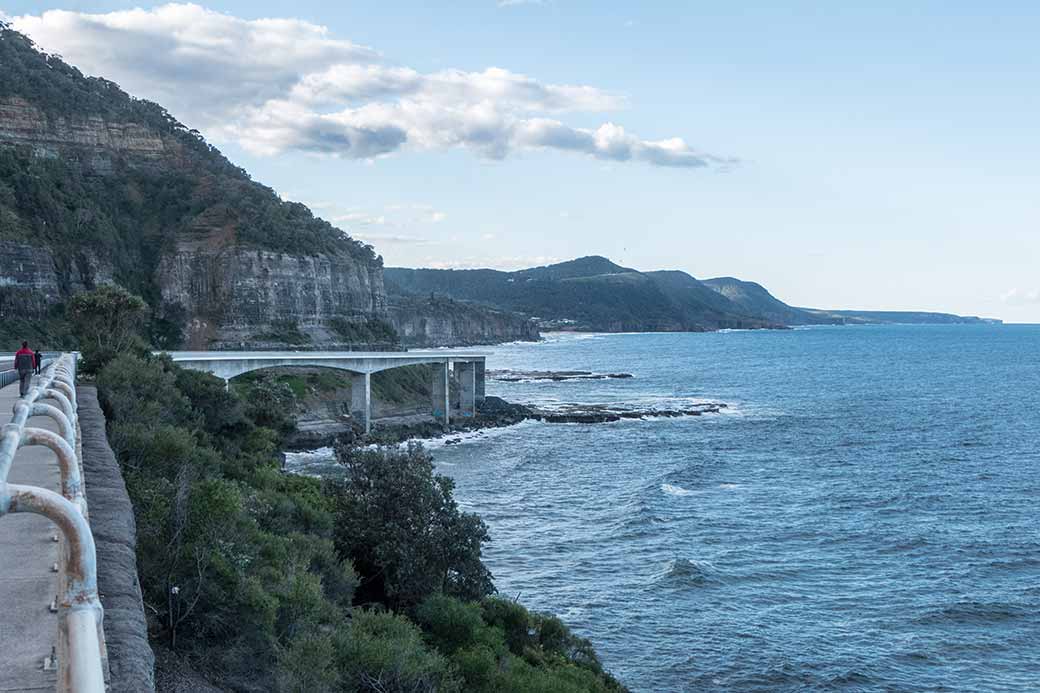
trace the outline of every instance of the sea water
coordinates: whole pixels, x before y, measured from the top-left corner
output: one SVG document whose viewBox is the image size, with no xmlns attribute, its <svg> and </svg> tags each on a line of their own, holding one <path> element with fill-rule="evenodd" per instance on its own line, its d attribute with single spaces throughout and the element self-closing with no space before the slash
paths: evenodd
<svg viewBox="0 0 1040 693">
<path fill-rule="evenodd" d="M 979 325 L 844 327 L 696 334 L 553 335 L 543 343 L 487 347 L 489 369 L 627 371 L 634 379 L 555 382 L 488 382 L 488 394 L 546 406 L 570 402 L 665 408 L 689 402 L 717 401 L 730 405 L 721 415 L 585 425 L 527 423 L 433 450 L 439 472 L 455 478 L 460 506 L 484 517 L 492 535 L 484 555 L 501 593 L 535 609 L 557 613 L 578 633 L 592 640 L 606 667 L 634 691 L 1000 691 L 1040 689 L 1040 327 Z M 293 464 L 313 471 L 329 470 L 328 454 L 294 459 Z"/>
</svg>

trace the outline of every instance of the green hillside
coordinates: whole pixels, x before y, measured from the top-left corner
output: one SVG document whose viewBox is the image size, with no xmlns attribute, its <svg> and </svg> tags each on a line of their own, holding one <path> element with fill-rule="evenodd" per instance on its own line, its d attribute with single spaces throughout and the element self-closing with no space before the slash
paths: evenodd
<svg viewBox="0 0 1040 693">
<path fill-rule="evenodd" d="M 769 327 L 770 322 L 746 315 L 742 310 L 684 273 L 644 273 L 619 266 L 602 257 L 591 256 L 559 264 L 510 272 L 491 270 L 446 270 L 387 268 L 384 275 L 388 293 L 403 295 L 439 295 L 510 310 L 538 318 L 544 327 L 600 331 L 697 331 L 733 327 Z"/>
<path fill-rule="evenodd" d="M 61 276 L 63 267 L 73 268 L 98 259 L 111 267 L 112 279 L 145 297 L 155 307 L 159 295 L 154 273 L 160 258 L 181 237 L 203 239 L 212 244 L 235 244 L 294 254 L 345 253 L 367 260 L 376 259 L 372 248 L 350 238 L 297 203 L 283 201 L 271 189 L 261 185 L 157 104 L 131 97 L 111 81 L 87 76 L 58 58 L 38 51 L 29 39 L 0 22 L 0 103 L 23 114 L 31 122 L 0 124 L 0 241 L 27 242 L 50 251 Z M 161 144 L 161 151 L 150 154 L 63 141 L 63 134 L 74 126 L 80 131 L 110 123 L 133 126 Z"/>
</svg>

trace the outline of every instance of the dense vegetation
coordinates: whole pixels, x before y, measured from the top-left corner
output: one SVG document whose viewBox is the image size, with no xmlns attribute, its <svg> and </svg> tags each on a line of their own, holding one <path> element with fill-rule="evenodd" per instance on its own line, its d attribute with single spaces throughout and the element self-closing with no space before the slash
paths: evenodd
<svg viewBox="0 0 1040 693">
<path fill-rule="evenodd" d="M 351 388 L 352 373 L 336 369 L 309 367 L 296 368 L 288 367 L 251 372 L 240 376 L 231 385 L 247 400 L 255 396 L 254 389 L 264 383 L 267 387 L 284 386 L 294 399 L 291 408 L 306 404 L 309 399 L 325 400 Z M 429 366 L 418 365 L 399 367 L 374 373 L 371 380 L 372 398 L 382 404 L 395 405 L 430 401 L 431 377 Z M 452 380 L 450 386 L 454 394 L 457 390 L 457 384 Z"/>
<path fill-rule="evenodd" d="M 126 338 L 143 315 L 143 303 L 122 292 L 106 289 L 79 298 L 78 338 L 88 347 L 84 361 L 96 369 L 99 394 L 108 419 L 109 439 L 119 461 L 137 517 L 139 570 L 153 641 L 223 688 L 236 691 L 359 692 L 623 691 L 603 670 L 588 642 L 575 636 L 555 617 L 531 613 L 516 603 L 495 597 L 491 575 L 480 559 L 488 530 L 478 516 L 458 510 L 451 480 L 435 474 L 431 458 L 421 447 L 336 450 L 345 472 L 343 481 L 330 482 L 283 473 L 279 453 L 282 436 L 291 428 L 292 383 L 260 378 L 248 383 L 248 399 L 225 390 L 223 381 L 144 353 L 139 340 Z M 87 322 L 92 313 L 107 314 L 114 330 L 92 331 Z"/>
<path fill-rule="evenodd" d="M 142 222 L 166 239 L 204 212 L 214 215 L 214 221 L 224 221 L 234 229 L 237 241 L 268 249 L 295 253 L 348 252 L 373 260 L 372 247 L 353 240 L 323 220 L 315 218 L 303 204 L 282 201 L 274 191 L 252 180 L 247 172 L 231 163 L 215 148 L 205 142 L 197 131 L 186 128 L 158 104 L 129 96 L 110 80 L 86 76 L 56 56 L 45 55 L 27 38 L 0 21 L 0 99 L 16 97 L 26 100 L 51 120 L 99 117 L 112 122 L 137 124 L 163 140 L 168 151 L 161 167 L 134 167 L 134 162 L 116 161 L 111 175 L 66 186 L 71 170 L 63 170 L 59 176 L 18 175 L 28 187 L 13 197 L 30 232 L 43 231 L 40 221 L 52 222 L 70 211 L 87 210 L 80 214 L 105 241 L 115 232 L 106 224 Z M 83 229 L 75 226 L 45 229 L 55 239 L 76 244 Z M 150 247 L 153 239 L 119 238 L 133 242 L 140 250 Z M 49 165 L 64 168 L 60 162 L 38 161 L 39 172 L 47 173 Z M 11 179 L 5 174 L 0 180 L 10 185 Z M 89 167 L 82 176 L 90 177 Z"/>
</svg>

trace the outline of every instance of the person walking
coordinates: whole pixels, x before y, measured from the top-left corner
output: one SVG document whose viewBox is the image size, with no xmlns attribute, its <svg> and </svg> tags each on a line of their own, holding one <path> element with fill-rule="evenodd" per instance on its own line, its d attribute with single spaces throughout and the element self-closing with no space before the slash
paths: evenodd
<svg viewBox="0 0 1040 693">
<path fill-rule="evenodd" d="M 38 375 L 42 374 L 42 363 L 43 355 L 39 349 L 36 349 L 34 356 L 34 373 Z"/>
<path fill-rule="evenodd" d="M 23 341 L 21 349 L 17 351 L 15 355 L 14 366 L 17 371 L 19 376 L 20 392 L 20 396 L 26 395 L 29 389 L 32 374 L 35 367 L 35 357 L 34 353 L 28 346 L 28 342 Z"/>
</svg>

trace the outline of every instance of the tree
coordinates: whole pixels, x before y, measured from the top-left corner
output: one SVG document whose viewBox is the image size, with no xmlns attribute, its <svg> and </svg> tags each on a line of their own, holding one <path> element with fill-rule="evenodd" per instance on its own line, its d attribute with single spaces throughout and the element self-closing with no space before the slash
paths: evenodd
<svg viewBox="0 0 1040 693">
<path fill-rule="evenodd" d="M 91 291 L 79 293 L 72 297 L 67 305 L 66 314 L 84 357 L 84 371 L 96 372 L 118 355 L 133 351 L 145 351 L 145 346 L 141 334 L 147 313 L 147 305 L 143 299 L 116 285 L 106 284 Z"/>
<path fill-rule="evenodd" d="M 342 447 L 337 450 L 339 460 L 347 469 L 347 479 L 334 491 L 337 499 L 336 544 L 342 555 L 352 561 L 362 580 L 358 593 L 359 601 L 379 602 L 398 610 L 417 604 L 432 594 L 441 593 L 467 600 L 479 599 L 493 592 L 492 576 L 481 561 L 481 547 L 489 538 L 487 527 L 478 516 L 460 511 L 453 497 L 454 482 L 448 478 L 434 474 L 432 458 L 420 445 L 410 444 L 407 449 L 389 448 L 370 450 Z"/>
</svg>

